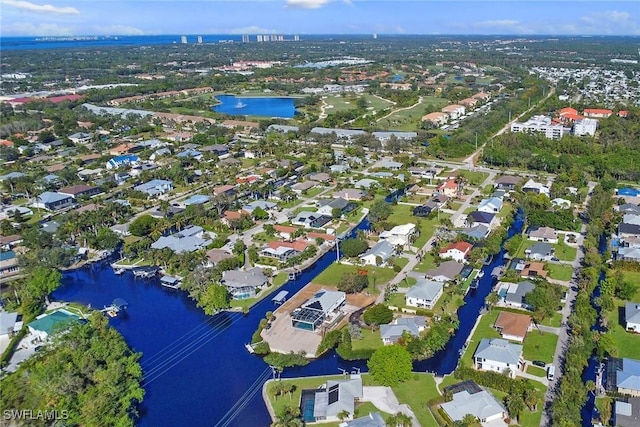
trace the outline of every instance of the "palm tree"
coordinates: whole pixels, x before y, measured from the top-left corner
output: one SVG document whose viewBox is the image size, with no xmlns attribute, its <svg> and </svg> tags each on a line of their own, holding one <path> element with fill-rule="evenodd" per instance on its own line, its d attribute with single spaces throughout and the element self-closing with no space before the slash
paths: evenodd
<svg viewBox="0 0 640 427">
<path fill-rule="evenodd" d="M 541 392 L 536 389 L 533 388 L 525 390 L 524 397 L 525 404 L 528 406 L 531 411 L 536 412 L 538 404 L 543 403 L 543 396 Z"/>
<path fill-rule="evenodd" d="M 518 394 L 508 395 L 505 398 L 505 404 L 510 416 L 518 421 L 520 413 L 525 409 L 525 404 L 522 396 Z"/>
<path fill-rule="evenodd" d="M 349 418 L 350 416 L 350 412 L 346 410 L 341 410 L 343 411 L 338 412 L 337 416 L 338 418 L 341 422 Z"/>
<path fill-rule="evenodd" d="M 395 414 L 396 422 L 400 427 L 412 427 L 413 423 L 412 419 L 409 415 L 399 412 Z"/>
<path fill-rule="evenodd" d="M 489 312 L 491 312 L 492 307 L 495 306 L 498 302 L 500 298 L 497 292 L 492 292 L 487 296 L 486 303 L 487 307 L 489 308 Z"/>
</svg>

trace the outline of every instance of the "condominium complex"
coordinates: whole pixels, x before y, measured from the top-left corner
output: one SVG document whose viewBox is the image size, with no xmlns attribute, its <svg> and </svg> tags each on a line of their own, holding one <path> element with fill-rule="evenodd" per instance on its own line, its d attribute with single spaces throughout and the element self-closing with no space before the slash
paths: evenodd
<svg viewBox="0 0 640 427">
<path fill-rule="evenodd" d="M 511 128 L 511 132 L 544 133 L 547 138 L 554 139 L 560 138 L 566 134 L 570 133 L 571 128 L 556 124 L 552 124 L 551 118 L 541 115 L 537 115 L 523 123 L 517 122 L 512 123 Z"/>
</svg>

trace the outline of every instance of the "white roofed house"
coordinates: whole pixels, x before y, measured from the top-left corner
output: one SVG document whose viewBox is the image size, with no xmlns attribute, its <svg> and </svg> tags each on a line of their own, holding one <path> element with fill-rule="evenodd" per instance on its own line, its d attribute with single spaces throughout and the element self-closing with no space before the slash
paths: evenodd
<svg viewBox="0 0 640 427">
<path fill-rule="evenodd" d="M 187 253 L 196 251 L 205 248 L 212 243 L 211 239 L 217 237 L 214 233 L 206 232 L 201 226 L 190 226 L 180 231 L 169 236 L 162 236 L 155 242 L 151 246 L 152 249 L 160 250 L 165 248 L 169 248 L 176 253 Z"/>
<path fill-rule="evenodd" d="M 473 358 L 476 369 L 503 373 L 508 372 L 511 378 L 515 378 L 516 371 L 520 370 L 524 364 L 522 357 L 523 346 L 511 343 L 507 340 L 496 338 L 491 339 L 487 338 L 483 338 L 477 348 Z"/>
<path fill-rule="evenodd" d="M 539 194 L 543 194 L 549 197 L 550 195 L 550 188 L 543 184 L 536 182 L 532 179 L 530 179 L 523 185 L 522 190 L 524 192 L 533 192 Z"/>
<path fill-rule="evenodd" d="M 558 234 L 555 229 L 548 227 L 537 227 L 533 228 L 529 231 L 528 238 L 531 240 L 553 244 L 558 244 Z"/>
<path fill-rule="evenodd" d="M 68 136 L 68 138 L 71 142 L 76 143 L 85 144 L 91 141 L 94 135 L 92 133 L 78 132 Z"/>
<path fill-rule="evenodd" d="M 291 313 L 292 327 L 299 329 L 310 331 L 315 331 L 325 320 L 337 312 L 346 302 L 346 293 L 339 291 L 332 291 L 321 289 L 311 298 L 305 302 Z"/>
<path fill-rule="evenodd" d="M 538 242 L 532 246 L 525 249 L 525 255 L 528 259 L 537 260 L 541 260 L 548 261 L 555 256 L 555 248 L 551 244 L 543 242 Z"/>
<path fill-rule="evenodd" d="M 39 195 L 36 200 L 32 205 L 32 207 L 45 209 L 51 211 L 55 211 L 69 207 L 75 205 L 75 199 L 71 195 L 55 192 L 51 192 L 47 191 Z"/>
<path fill-rule="evenodd" d="M 322 387 L 318 389 L 308 390 L 302 390 L 303 395 L 314 395 L 313 410 L 313 414 L 304 414 L 304 418 L 305 422 L 336 422 L 342 420 L 338 415 L 345 412 L 349 414 L 349 419 L 353 418 L 355 411 L 355 405 L 363 396 L 363 391 L 362 378 L 358 375 L 352 375 L 350 379 L 340 380 L 330 380 Z"/>
<path fill-rule="evenodd" d="M 625 329 L 631 332 L 640 333 L 640 303 L 631 302 L 627 302 L 625 306 Z"/>
<path fill-rule="evenodd" d="M 500 212 L 503 203 L 501 199 L 496 197 L 490 197 L 492 198 L 482 200 L 477 207 L 477 211 L 491 213 L 496 213 Z"/>
<path fill-rule="evenodd" d="M 485 390 L 471 394 L 466 389 L 453 394 L 452 400 L 441 404 L 441 407 L 450 418 L 455 421 L 461 421 L 469 414 L 479 419 L 482 424 L 491 422 L 501 420 L 505 417 L 506 411 L 500 403 L 495 397 Z M 505 423 L 495 425 L 506 425 Z"/>
<path fill-rule="evenodd" d="M 395 252 L 396 246 L 392 244 L 385 240 L 381 240 L 375 245 L 359 257 L 362 263 L 366 265 L 370 265 L 374 266 L 379 265 L 383 265 Z"/>
<path fill-rule="evenodd" d="M 410 244 L 413 238 L 416 234 L 416 225 L 411 223 L 407 223 L 407 224 L 396 226 L 390 230 L 381 232 L 379 236 L 381 240 L 386 241 L 395 246 L 406 246 Z"/>
<path fill-rule="evenodd" d="M 333 199 L 321 199 L 317 202 L 319 207 L 317 211 L 320 214 L 332 217 L 334 209 L 340 209 L 340 215 L 343 215 L 351 211 L 356 208 L 356 205 L 342 198 L 335 198 Z"/>
<path fill-rule="evenodd" d="M 152 197 L 160 195 L 169 192 L 173 190 L 173 182 L 170 180 L 155 179 L 146 183 L 135 186 L 133 190 L 140 191 L 146 193 L 148 197 Z"/>
<path fill-rule="evenodd" d="M 443 282 L 434 281 L 423 278 L 419 278 L 416 284 L 408 290 L 405 296 L 406 305 L 412 307 L 431 309 L 433 308 L 443 293 Z"/>
<path fill-rule="evenodd" d="M 262 289 L 268 286 L 268 278 L 264 275 L 263 270 L 257 267 L 255 267 L 246 271 L 236 270 L 224 271 L 222 275 L 221 283 L 225 286 L 234 299 L 245 299 L 253 297 Z"/>
<path fill-rule="evenodd" d="M 394 320 L 391 323 L 380 325 L 381 338 L 385 346 L 386 345 L 391 345 L 397 343 L 404 333 L 407 333 L 417 338 L 421 332 L 425 330 L 426 326 L 426 319 L 422 316 L 413 316 L 411 317 L 401 317 Z"/>
</svg>

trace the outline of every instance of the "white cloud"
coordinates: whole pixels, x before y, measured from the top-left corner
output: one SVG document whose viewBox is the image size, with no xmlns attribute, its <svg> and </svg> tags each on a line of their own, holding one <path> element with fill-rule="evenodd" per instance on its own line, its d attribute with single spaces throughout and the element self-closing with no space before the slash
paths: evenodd
<svg viewBox="0 0 640 427">
<path fill-rule="evenodd" d="M 111 25 L 109 26 L 95 26 L 94 28 L 96 34 L 113 35 L 144 35 L 145 33 L 144 31 L 138 28 L 132 26 L 120 25 Z"/>
<path fill-rule="evenodd" d="M 73 30 L 68 27 L 64 27 L 57 24 L 46 24 L 46 23 L 35 25 L 32 23 L 13 23 L 11 24 L 3 25 L 1 32 L 3 36 L 68 36 L 73 35 Z"/>
<path fill-rule="evenodd" d="M 587 34 L 640 34 L 640 26 L 636 18 L 632 17 L 630 13 L 623 11 L 617 11 L 612 10 L 595 13 L 580 17 L 580 21 L 588 25 L 583 28 L 583 32 Z"/>
<path fill-rule="evenodd" d="M 479 27 L 511 27 L 515 26 L 519 24 L 519 21 L 515 20 L 488 20 L 490 21 L 485 21 L 477 22 L 475 25 Z"/>
<path fill-rule="evenodd" d="M 13 7 L 24 10 L 40 13 L 54 14 L 73 15 L 77 15 L 81 13 L 75 8 L 73 7 L 59 7 L 48 4 L 44 5 L 40 5 L 32 3 L 27 1 L 19 0 L 0 0 L 0 4 Z"/>
<path fill-rule="evenodd" d="M 230 34 L 276 34 L 281 32 L 277 30 L 262 28 L 254 25 L 245 27 L 237 28 L 230 30 Z"/>
<path fill-rule="evenodd" d="M 290 8 L 311 9 L 315 9 L 320 8 L 328 4 L 330 0 L 286 0 L 286 7 Z"/>
</svg>

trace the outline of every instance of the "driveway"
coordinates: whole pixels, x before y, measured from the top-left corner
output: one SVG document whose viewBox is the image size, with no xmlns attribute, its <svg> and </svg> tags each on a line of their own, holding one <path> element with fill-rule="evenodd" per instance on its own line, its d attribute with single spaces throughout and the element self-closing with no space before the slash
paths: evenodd
<svg viewBox="0 0 640 427">
<path fill-rule="evenodd" d="M 421 425 L 410 408 L 405 404 L 400 404 L 391 388 L 390 387 L 376 386 L 365 386 L 363 389 L 363 396 L 361 400 L 362 401 L 372 402 L 376 407 L 382 411 L 393 414 L 400 412 L 404 413 L 412 418 L 412 427 L 420 427 Z"/>
</svg>

